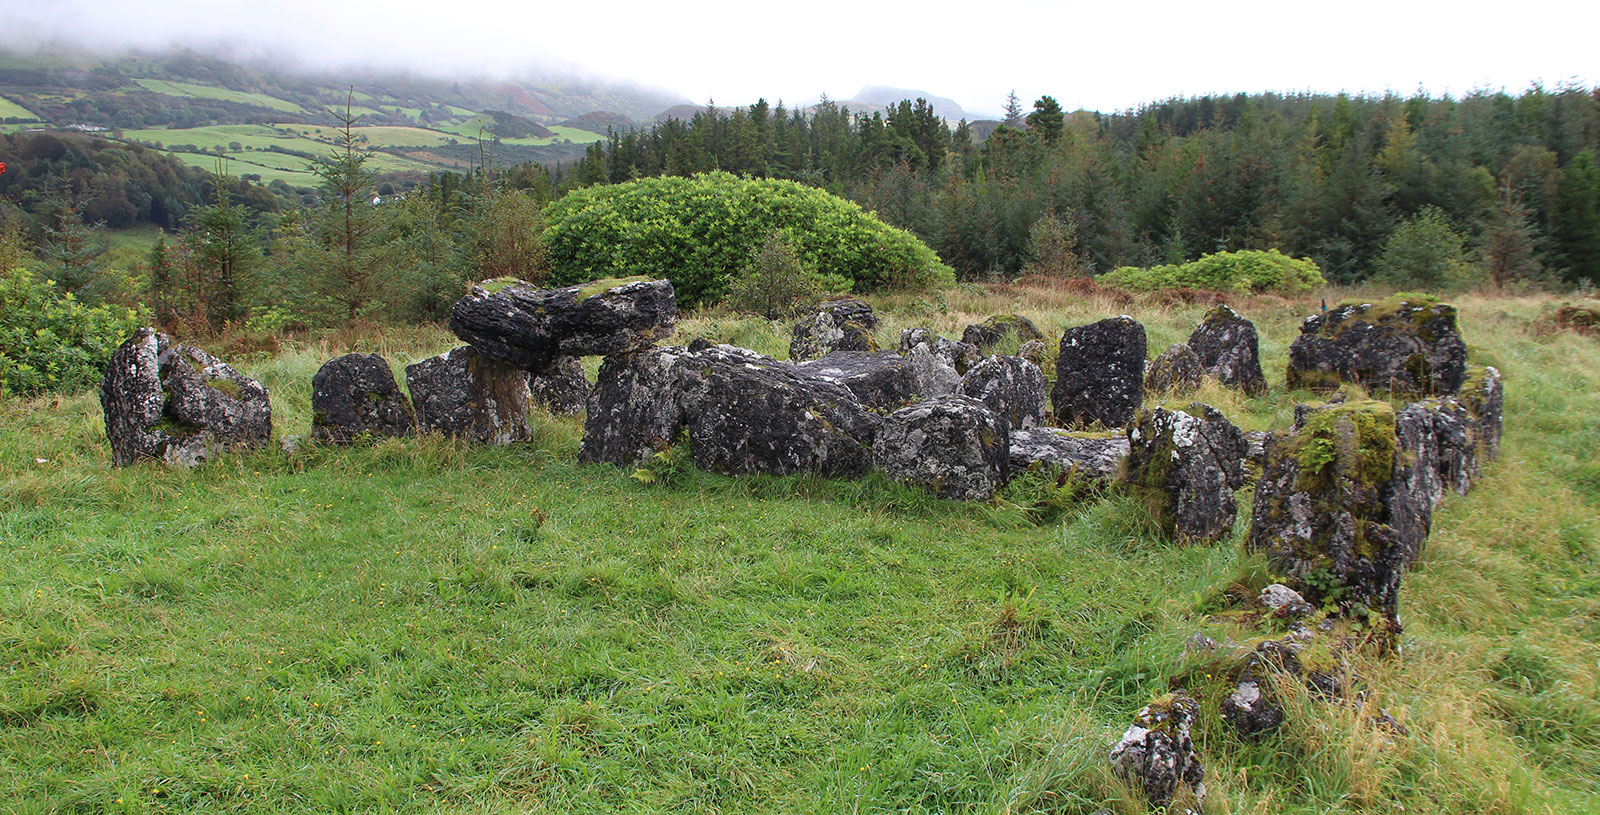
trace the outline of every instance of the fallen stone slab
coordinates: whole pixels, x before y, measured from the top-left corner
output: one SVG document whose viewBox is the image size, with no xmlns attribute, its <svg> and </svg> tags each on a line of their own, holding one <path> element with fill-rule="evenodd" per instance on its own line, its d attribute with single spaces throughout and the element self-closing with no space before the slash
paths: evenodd
<svg viewBox="0 0 1600 815">
<path fill-rule="evenodd" d="M 1005 419 L 977 400 L 959 396 L 949 396 L 917 403 L 891 414 L 879 429 L 873 447 L 873 460 L 891 478 L 917 485 L 942 498 L 957 500 L 977 500 L 989 498 L 1009 477 L 1009 428 Z"/>
<path fill-rule="evenodd" d="M 1082 478 L 1107 482 L 1119 477 L 1131 447 L 1126 434 L 1110 432 L 1077 432 L 1054 428 L 1037 427 L 1010 431 L 1009 459 L 1013 471 L 1022 470 L 1038 465 L 1056 467 Z"/>
<path fill-rule="evenodd" d="M 450 318 L 451 331 L 486 356 L 536 374 L 547 373 L 562 357 L 603 356 L 639 350 L 673 334 L 677 318 L 675 293 L 669 280 L 603 281 L 547 290 L 522 281 L 480 284 L 453 306 Z"/>
<path fill-rule="evenodd" d="M 891 412 L 925 396 L 924 386 L 915 362 L 892 351 L 834 351 L 817 360 L 802 363 L 798 366 L 801 371 L 847 387 L 861 404 L 882 412 Z"/>
<path fill-rule="evenodd" d="M 1425 297 L 1397 297 L 1377 303 L 1348 304 L 1307 318 L 1291 348 L 1286 380 L 1289 387 L 1323 391 L 1333 390 L 1346 383 L 1360 384 L 1371 394 L 1420 397 L 1457 394 L 1465 379 L 1466 347 L 1458 332 L 1456 308 Z"/>
</svg>

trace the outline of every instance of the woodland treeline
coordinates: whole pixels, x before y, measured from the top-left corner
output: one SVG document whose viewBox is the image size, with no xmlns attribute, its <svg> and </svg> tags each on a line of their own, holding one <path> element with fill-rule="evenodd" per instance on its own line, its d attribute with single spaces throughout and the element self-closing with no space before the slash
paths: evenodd
<svg viewBox="0 0 1600 815">
<path fill-rule="evenodd" d="M 1447 229 L 1431 237 L 1459 242 L 1463 262 L 1475 263 L 1495 282 L 1553 279 L 1600 281 L 1600 180 L 1593 155 L 1600 146 L 1600 90 L 1563 86 L 1552 90 L 1536 86 L 1518 95 L 1479 91 L 1463 97 L 1244 94 L 1171 100 L 1116 114 L 1063 113 L 1053 98 L 1043 97 L 1027 115 L 1012 99 L 1006 121 L 979 142 L 980 125 L 946 125 L 923 101 L 904 101 L 884 114 L 855 114 L 828 101 L 803 111 L 760 103 L 728 112 L 709 108 L 687 121 L 670 120 L 642 132 L 612 133 L 572 169 L 570 184 L 615 183 L 642 176 L 687 174 L 711 169 L 797 180 L 849 197 L 923 238 L 965 279 L 1017 275 L 1029 262 L 1030 230 L 1048 215 L 1068 225 L 1087 273 L 1191 259 L 1215 251 L 1271 248 L 1316 260 L 1330 280 L 1350 283 L 1378 272 L 1388 241 L 1411 220 Z"/>
</svg>

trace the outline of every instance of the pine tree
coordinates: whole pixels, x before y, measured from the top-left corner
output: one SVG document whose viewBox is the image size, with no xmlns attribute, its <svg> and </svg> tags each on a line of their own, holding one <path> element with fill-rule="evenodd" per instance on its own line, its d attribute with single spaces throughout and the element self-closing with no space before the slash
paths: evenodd
<svg viewBox="0 0 1600 815">
<path fill-rule="evenodd" d="M 1057 101 L 1052 96 L 1043 96 L 1034 103 L 1034 111 L 1027 116 L 1026 122 L 1029 129 L 1038 134 L 1045 143 L 1053 143 L 1059 139 L 1065 130 L 1064 112 Z"/>
<path fill-rule="evenodd" d="M 376 293 L 375 265 L 370 239 L 374 227 L 372 214 L 367 197 L 375 178 L 375 172 L 366 165 L 372 152 L 361 147 L 362 137 L 353 131 L 359 116 L 353 114 L 353 87 L 348 97 L 346 111 L 333 113 L 340 122 L 334 152 L 310 168 L 320 179 L 324 206 L 317 232 L 324 249 L 329 253 L 332 268 L 323 282 L 323 291 L 342 308 L 347 319 L 354 320 L 364 305 L 369 304 Z"/>
<path fill-rule="evenodd" d="M 69 203 L 60 206 L 55 214 L 54 223 L 47 225 L 38 251 L 45 275 L 64 290 L 76 294 L 80 299 L 92 304 L 100 300 L 93 286 L 104 269 L 104 255 L 109 248 L 100 233 L 101 224 L 85 224 L 80 210 L 75 204 Z"/>
<path fill-rule="evenodd" d="M 1600 173 L 1595 166 L 1593 152 L 1586 149 L 1574 156 L 1562 172 L 1554 203 L 1553 230 L 1558 252 L 1569 274 L 1576 278 L 1600 283 Z"/>
<path fill-rule="evenodd" d="M 1022 107 L 1016 92 L 1013 88 L 1008 95 L 1004 109 L 1003 124 L 1015 128 L 1021 128 L 1023 123 Z"/>
<path fill-rule="evenodd" d="M 190 236 L 196 258 L 210 284 L 204 295 L 208 304 L 207 313 L 211 330 L 220 330 L 228 323 L 242 320 L 245 315 L 245 281 L 259 264 L 261 255 L 257 233 L 247 223 L 245 207 L 232 201 L 231 190 L 233 179 L 226 171 L 223 161 L 219 160 L 212 178 L 215 189 L 216 200 L 214 204 L 198 209 Z"/>
</svg>

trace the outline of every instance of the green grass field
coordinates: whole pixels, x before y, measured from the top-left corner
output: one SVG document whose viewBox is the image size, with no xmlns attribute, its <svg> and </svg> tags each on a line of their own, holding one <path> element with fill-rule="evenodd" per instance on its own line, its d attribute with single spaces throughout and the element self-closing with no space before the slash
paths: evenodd
<svg viewBox="0 0 1600 815">
<path fill-rule="evenodd" d="M 1040 812 L 1147 811 L 1106 773 L 1104 755 L 1137 708 L 1195 665 L 1180 646 L 1191 633 L 1231 630 L 1202 613 L 1207 597 L 1260 566 L 1230 543 L 1183 547 L 1153 538 L 1143 505 L 1114 493 L 1082 500 L 1058 520 L 1038 524 L 1017 496 L 975 505 L 941 502 L 875 477 L 859 482 L 686 474 L 649 487 L 613 467 L 577 465 L 578 422 L 539 415 L 532 444 L 488 449 L 422 437 L 355 447 L 237 455 L 189 473 L 151 465 L 112 469 L 94 393 L 0 402 L 0 666 L 0 786 L 15 813 Z M 1591 813 L 1600 791 L 1600 579 L 1593 564 L 1600 555 L 1600 341 L 1533 331 L 1541 299 L 1462 298 L 1462 327 L 1476 360 L 1501 366 L 1507 386 L 1504 448 L 1471 496 L 1446 500 L 1424 557 L 1402 588 L 1405 643 L 1400 658 L 1361 664 L 1373 696 L 1365 708 L 1291 697 L 1291 723 L 1269 739 L 1246 744 L 1214 722 L 1224 678 L 1205 679 L 1206 724 L 1195 732 L 1216 813 Z M 1152 353 L 1185 338 L 1204 308 L 1088 298 L 1065 291 L 971 286 L 945 293 L 877 297 L 888 347 L 905 325 L 930 325 L 948 335 L 991 313 L 1022 312 L 1048 332 L 1124 311 L 1147 323 Z M 256 357 L 211 346 L 271 389 L 277 434 L 307 433 L 311 377 L 323 361 L 349 350 L 383 353 L 397 367 L 456 345 L 443 330 L 425 329 L 302 341 Z M 1247 428 L 1286 427 L 1296 397 L 1281 390 L 1288 343 L 1316 302 L 1260 298 L 1235 304 L 1259 325 L 1272 393 L 1253 401 L 1211 386 L 1200 395 Z M 772 352 L 786 347 L 786 327 L 707 311 L 680 324 L 679 340 L 704 335 Z M 1404 737 L 1370 724 L 1379 706 L 1407 725 Z"/>
<path fill-rule="evenodd" d="M 37 119 L 36 114 L 19 104 L 5 97 L 0 97 L 0 118 L 17 118 L 33 120 Z"/>
<path fill-rule="evenodd" d="M 290 113 L 304 113 L 302 106 L 264 94 L 241 92 L 213 86 L 182 82 L 147 78 L 139 78 L 132 81 L 149 91 L 173 96 L 219 100 L 258 106 Z"/>
</svg>

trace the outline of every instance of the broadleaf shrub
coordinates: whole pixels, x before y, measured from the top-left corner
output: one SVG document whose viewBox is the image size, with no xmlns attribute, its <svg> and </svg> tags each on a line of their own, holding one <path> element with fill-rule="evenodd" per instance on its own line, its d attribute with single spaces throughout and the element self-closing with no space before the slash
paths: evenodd
<svg viewBox="0 0 1600 815">
<path fill-rule="evenodd" d="M 86 306 L 69 293 L 62 293 L 51 281 L 23 268 L 0 273 L 0 394 L 32 395 L 49 392 L 73 392 L 98 382 L 112 353 L 141 323 L 140 315 L 128 308 L 110 305 Z"/>
<path fill-rule="evenodd" d="M 802 265 L 822 275 L 848 279 L 856 292 L 891 287 L 922 288 L 953 283 L 953 271 L 912 234 L 886 224 L 857 205 L 819 189 L 789 181 L 739 178 L 724 171 L 688 177 L 658 177 L 574 191 L 553 203 L 547 211 L 543 239 L 552 271 L 551 285 L 570 285 L 597 278 L 639 275 L 662 276 L 674 282 L 680 306 L 719 301 L 771 232 L 780 231 L 790 240 Z"/>
<path fill-rule="evenodd" d="M 769 235 L 738 276 L 730 283 L 724 305 L 735 311 L 758 314 L 770 320 L 787 318 L 812 305 L 825 294 L 846 293 L 851 287 L 851 281 L 838 276 L 823 276 L 805 267 L 796 253 L 793 242 L 781 233 L 775 232 Z"/>
<path fill-rule="evenodd" d="M 1190 288 L 1245 293 L 1299 294 L 1326 283 L 1316 262 L 1306 258 L 1297 259 L 1282 254 L 1275 249 L 1210 253 L 1188 263 L 1147 267 L 1121 267 L 1096 279 L 1099 284 L 1137 291 L 1151 291 L 1175 288 Z"/>
</svg>

